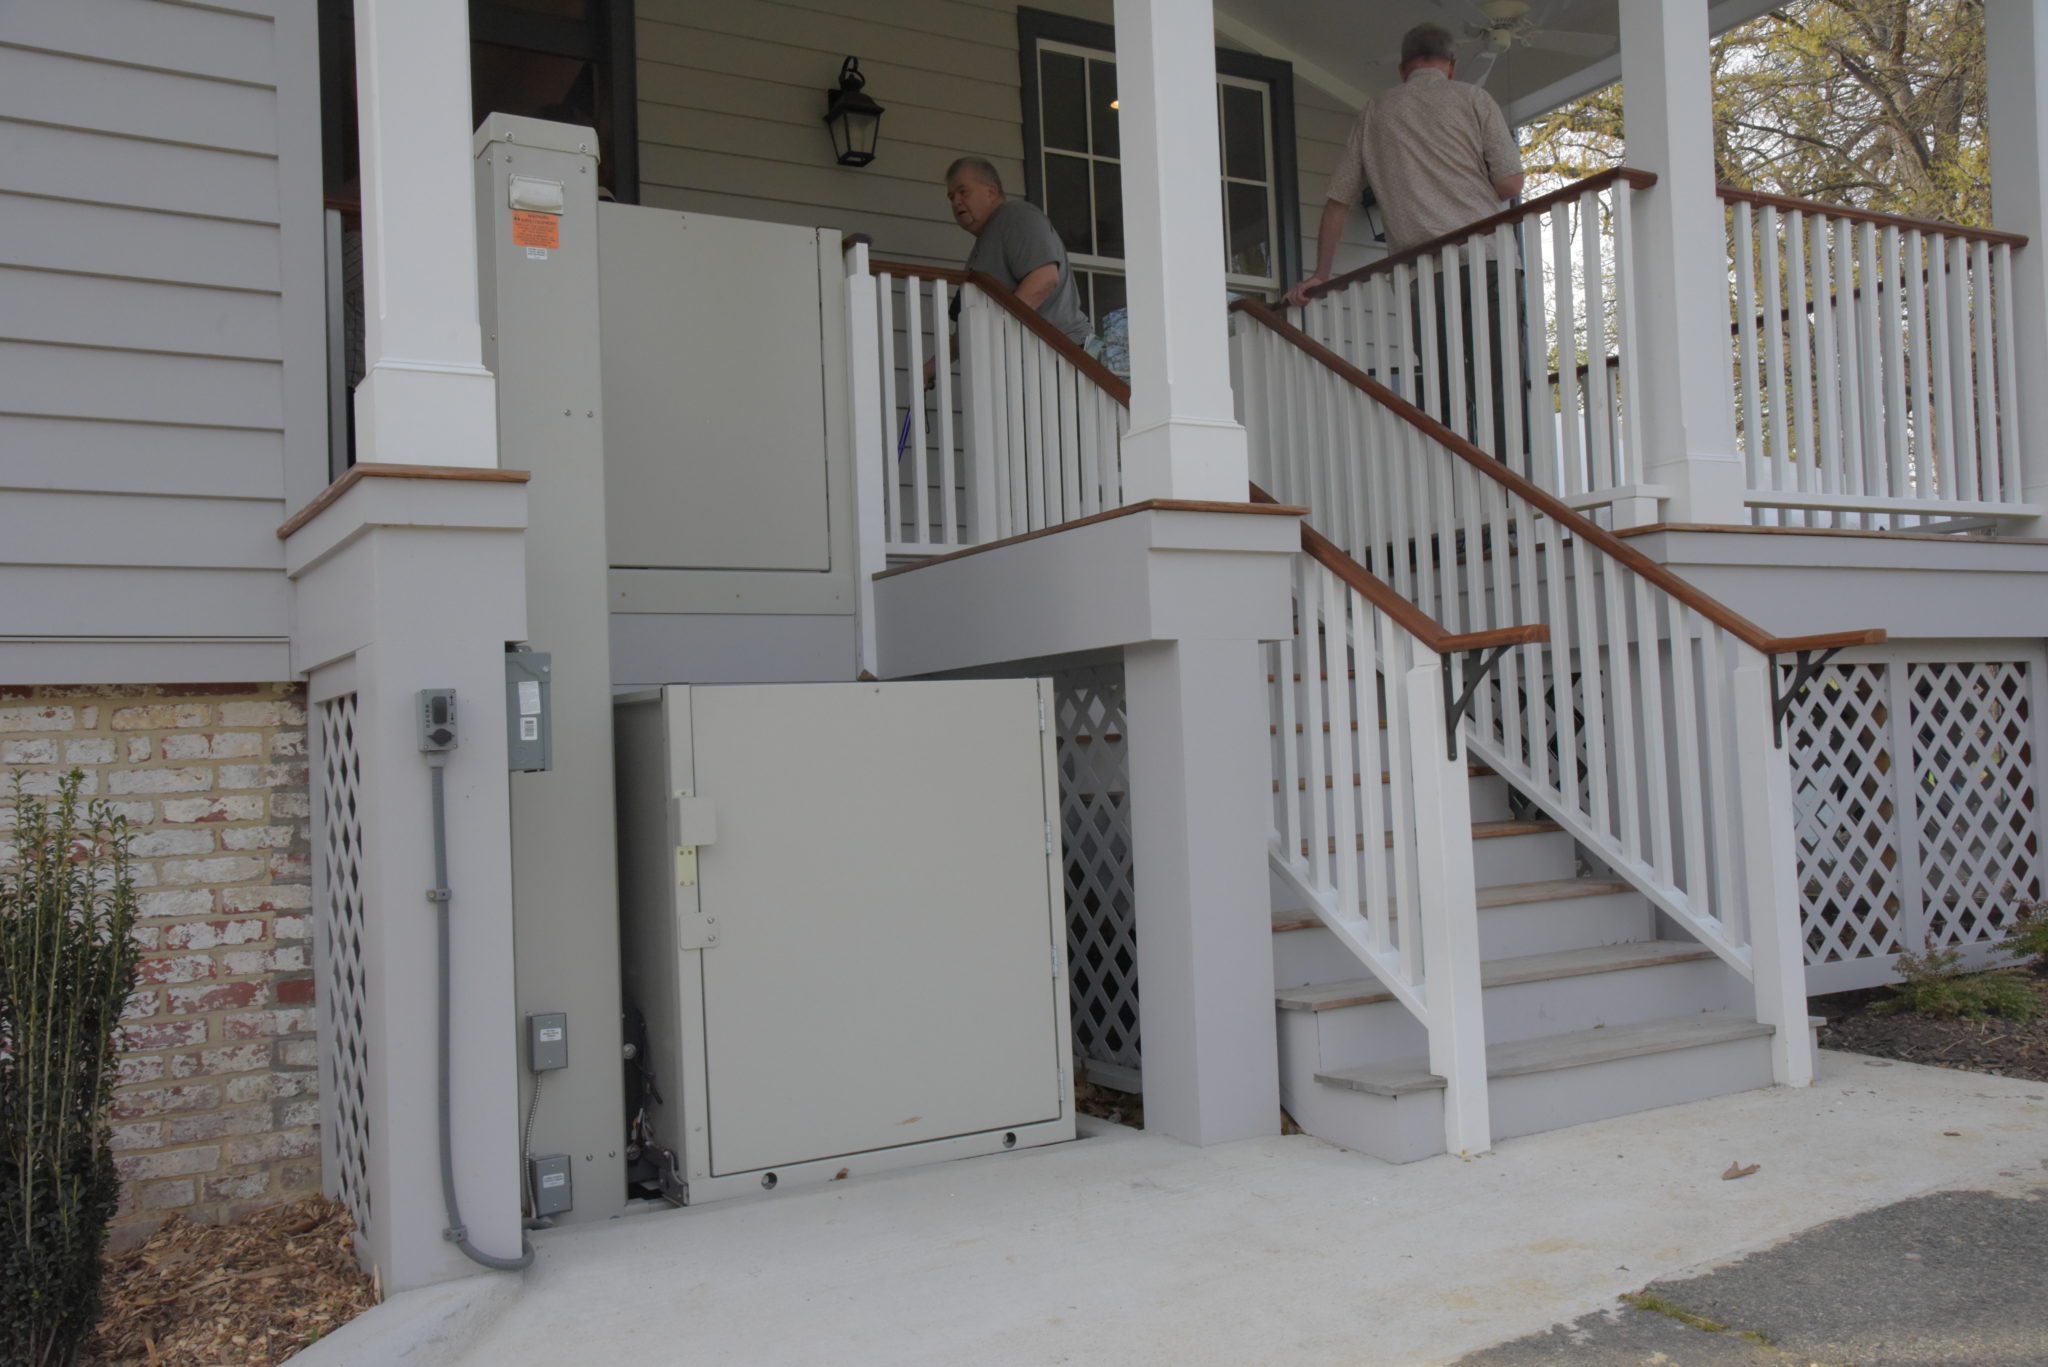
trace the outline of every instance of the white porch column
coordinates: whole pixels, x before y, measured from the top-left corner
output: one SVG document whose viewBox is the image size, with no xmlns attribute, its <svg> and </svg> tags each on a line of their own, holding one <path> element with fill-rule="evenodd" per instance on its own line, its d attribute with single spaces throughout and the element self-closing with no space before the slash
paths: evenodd
<svg viewBox="0 0 2048 1367">
<path fill-rule="evenodd" d="M 1125 650 L 1129 754 L 1146 1129 L 1203 1145 L 1278 1133 L 1279 1093 L 1266 846 L 1271 819 L 1261 647 L 1248 639 L 1185 639 L 1132 645 Z"/>
<path fill-rule="evenodd" d="M 1730 385 L 1729 306 L 1723 262 L 1727 254 L 1723 212 L 1716 191 L 1707 5 L 1698 0 L 1630 0 L 1620 6 L 1620 41 L 1628 165 L 1655 172 L 1659 183 L 1633 198 L 1633 261 L 1640 374 L 1631 377 L 1639 389 L 1645 447 L 1639 467 L 1647 483 L 1668 490 L 1659 521 L 1746 524 L 1745 475 L 1736 443 Z"/>
<path fill-rule="evenodd" d="M 365 292 L 366 374 L 355 395 L 358 463 L 496 467 L 495 382 L 481 361 L 474 206 L 470 170 L 471 124 L 467 11 L 463 0 L 356 0 L 355 15 Z"/>
<path fill-rule="evenodd" d="M 2023 379 L 2018 396 L 2023 490 L 2026 503 L 2048 504 L 2048 388 L 2027 381 L 2048 374 L 2048 91 L 2040 84 L 2048 70 L 2048 0 L 1987 0 L 1985 7 L 1988 109 L 1994 226 L 2029 236 L 2029 245 L 2013 252 L 2016 300 L 2006 307 L 2013 322 L 2017 356 L 2016 373 Z"/>
<path fill-rule="evenodd" d="M 1122 445 L 1126 502 L 1170 498 L 1241 502 L 1247 497 L 1247 437 L 1235 418 L 1229 368 L 1215 84 L 1214 21 L 1211 0 L 1115 0 L 1132 385 L 1130 424 Z"/>
</svg>

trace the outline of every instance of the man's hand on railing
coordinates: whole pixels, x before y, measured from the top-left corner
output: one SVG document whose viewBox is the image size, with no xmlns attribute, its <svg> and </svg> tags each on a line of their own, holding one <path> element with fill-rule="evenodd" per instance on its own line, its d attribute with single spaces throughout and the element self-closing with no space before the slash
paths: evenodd
<svg viewBox="0 0 2048 1367">
<path fill-rule="evenodd" d="M 1309 302 L 1310 292 L 1327 282 L 1327 275 L 1318 273 L 1308 276 L 1287 292 L 1281 300 L 1286 307 L 1303 307 Z"/>
</svg>

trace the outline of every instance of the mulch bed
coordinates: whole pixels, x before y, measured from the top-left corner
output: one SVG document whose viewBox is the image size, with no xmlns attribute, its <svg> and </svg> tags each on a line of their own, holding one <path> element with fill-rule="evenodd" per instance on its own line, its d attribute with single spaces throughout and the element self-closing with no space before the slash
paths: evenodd
<svg viewBox="0 0 2048 1367">
<path fill-rule="evenodd" d="M 1811 998 L 1811 1011 L 1828 1019 L 1819 1036 L 1822 1047 L 1911 1062 L 2048 1082 L 2048 978 L 2030 975 L 2025 979 L 2033 989 L 2040 1008 L 2032 1021 L 1947 1019 L 1903 1013 L 1875 1014 L 1869 1008 L 1891 997 L 1890 989 L 1880 988 Z"/>
<path fill-rule="evenodd" d="M 81 1357 L 81 1367 L 240 1367 L 280 1363 L 378 1303 L 372 1279 L 358 1268 L 351 1246 L 352 1220 L 338 1203 L 315 1197 L 266 1211 L 234 1224 L 204 1227 L 173 1216 L 141 1246 L 108 1259 L 104 1293 L 105 1315 Z"/>
</svg>

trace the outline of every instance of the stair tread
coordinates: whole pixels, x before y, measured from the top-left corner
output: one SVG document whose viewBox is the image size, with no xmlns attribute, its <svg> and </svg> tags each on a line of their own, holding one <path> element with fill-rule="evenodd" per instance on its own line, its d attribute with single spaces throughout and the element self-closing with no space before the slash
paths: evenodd
<svg viewBox="0 0 2048 1367">
<path fill-rule="evenodd" d="M 1471 778 L 1492 777 L 1495 771 L 1485 764 L 1471 763 L 1467 765 L 1467 775 Z M 1305 778 L 1297 778 L 1296 791 L 1307 791 L 1309 781 Z M 1379 778 L 1383 785 L 1391 781 L 1390 771 L 1382 770 Z M 1334 786 L 1332 778 L 1326 775 L 1323 782 L 1324 789 L 1328 791 Z M 1352 777 L 1352 785 L 1355 789 L 1361 786 L 1361 775 L 1355 773 Z M 1277 793 L 1281 791 L 1281 782 L 1274 779 L 1271 783 L 1271 791 Z"/>
<path fill-rule="evenodd" d="M 1624 1025 L 1606 1026 L 1487 1047 L 1488 1077 L 1491 1081 L 1772 1035 L 1775 1030 L 1735 1011 L 1695 1013 Z M 1426 1058 L 1316 1073 L 1317 1080 L 1331 1086 L 1389 1097 L 1444 1088 L 1444 1079 L 1428 1070 Z"/>
<path fill-rule="evenodd" d="M 1480 821 L 1472 823 L 1471 839 L 1478 840 L 1535 834 L 1562 832 L 1564 828 L 1558 823 L 1543 819 L 1525 820 Z M 1336 837 L 1332 836 L 1325 839 L 1327 852 L 1336 854 L 1337 842 Z M 1354 841 L 1355 849 L 1363 852 L 1366 837 L 1362 832 Z M 1383 837 L 1383 846 L 1392 848 L 1394 836 L 1392 831 L 1386 831 Z M 1308 853 L 1310 842 L 1304 838 L 1300 848 L 1304 856 Z"/>
<path fill-rule="evenodd" d="M 1630 884 L 1618 879 L 1582 877 L 1500 885 L 1477 888 L 1477 906 L 1482 910 L 1550 901 L 1606 895 L 1630 890 Z M 1277 932 L 1316 928 L 1322 924 L 1313 911 L 1303 909 L 1274 913 L 1273 930 Z"/>
<path fill-rule="evenodd" d="M 1711 959 L 1712 952 L 1694 941 L 1634 941 L 1490 960 L 1480 965 L 1483 989 Z M 1394 1000 L 1375 978 L 1367 977 L 1338 982 L 1285 989 L 1275 993 L 1280 1009 L 1322 1011 Z"/>
</svg>

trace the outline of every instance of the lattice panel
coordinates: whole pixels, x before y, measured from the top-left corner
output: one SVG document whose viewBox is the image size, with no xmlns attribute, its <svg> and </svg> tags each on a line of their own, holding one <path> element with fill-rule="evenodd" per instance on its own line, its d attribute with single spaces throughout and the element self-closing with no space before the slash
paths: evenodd
<svg viewBox="0 0 2048 1367">
<path fill-rule="evenodd" d="M 1787 719 L 1797 831 L 1800 901 L 1808 964 L 1886 956 L 1917 946 L 1902 937 L 1905 907 L 1898 802 L 1893 790 L 1895 772 L 1887 670 L 1882 664 L 1831 665 L 1804 690 Z"/>
<path fill-rule="evenodd" d="M 322 1085 L 331 1107 L 337 1194 L 350 1211 L 360 1231 L 367 1232 L 373 1212 L 369 1170 L 368 1048 L 365 1027 L 367 996 L 364 946 L 365 908 L 361 882 L 365 858 L 358 798 L 362 792 L 356 697 L 351 693 L 318 705 L 320 767 L 316 779 L 322 799 L 322 823 L 318 841 L 324 876 L 318 929 L 324 951 L 324 977 L 318 993 L 326 1027 Z"/>
<path fill-rule="evenodd" d="M 1118 664 L 1068 672 L 1056 678 L 1056 711 L 1075 1050 L 1081 1058 L 1136 1069 L 1140 1067 L 1137 964 L 1135 955 L 1133 881 L 1123 669 Z"/>
<path fill-rule="evenodd" d="M 1927 910 L 1927 933 L 1936 945 L 1966 944 L 2001 938 L 2021 902 L 2042 897 L 2028 678 L 2024 663 L 2010 662 L 1913 664 L 1907 667 L 1919 855 Z"/>
</svg>

